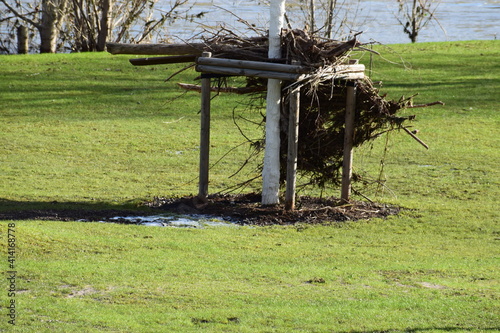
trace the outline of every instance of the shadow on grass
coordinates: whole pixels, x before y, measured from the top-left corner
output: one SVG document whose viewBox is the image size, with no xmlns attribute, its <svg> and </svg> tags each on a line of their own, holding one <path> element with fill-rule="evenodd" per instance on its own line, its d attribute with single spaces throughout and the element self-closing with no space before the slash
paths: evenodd
<svg viewBox="0 0 500 333">
<path fill-rule="evenodd" d="M 500 331 L 500 327 L 476 328 L 452 327 L 430 327 L 428 328 L 409 328 L 402 330 L 397 329 L 379 330 L 371 330 L 369 331 L 365 330 L 359 331 L 353 330 L 338 332 L 341 333 L 348 333 L 346 332 L 353 333 L 396 333 L 400 332 L 405 333 L 414 333 L 430 331 L 456 332 L 457 331 L 464 332 L 481 331 L 479 332 L 493 331 L 497 332 Z"/>
<path fill-rule="evenodd" d="M 150 207 L 142 206 L 135 202 L 131 202 L 122 204 L 118 204 L 103 202 L 57 202 L 59 201 L 43 202 L 15 201 L 0 198 L 0 220 L 39 220 L 62 221 L 76 221 L 80 220 L 91 221 L 98 221 L 116 216 L 133 215 L 139 213 L 142 215 L 150 215 L 155 213 Z"/>
</svg>

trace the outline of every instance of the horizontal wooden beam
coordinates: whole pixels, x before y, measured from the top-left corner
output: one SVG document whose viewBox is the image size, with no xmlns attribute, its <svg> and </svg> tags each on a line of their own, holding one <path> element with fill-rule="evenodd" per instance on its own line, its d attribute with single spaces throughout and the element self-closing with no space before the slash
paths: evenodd
<svg viewBox="0 0 500 333">
<path fill-rule="evenodd" d="M 202 43 L 180 44 L 134 44 L 112 43 L 107 43 L 106 45 L 108 53 L 115 54 L 124 54 L 147 55 L 181 55 L 192 54 L 201 55 L 206 45 Z"/>
<path fill-rule="evenodd" d="M 268 71 L 276 72 L 293 73 L 302 73 L 302 74 L 310 72 L 310 69 L 304 66 L 273 63 L 268 62 L 252 61 L 240 60 L 234 59 L 214 58 L 201 57 L 197 59 L 197 64 L 204 65 L 237 68 L 252 69 Z"/>
<path fill-rule="evenodd" d="M 365 76 L 363 72 L 355 72 L 351 73 L 340 73 L 335 76 L 335 79 L 340 80 L 348 80 L 346 81 L 355 80 L 361 80 L 365 78 Z"/>
<path fill-rule="evenodd" d="M 365 66 L 362 64 L 348 64 L 350 65 L 344 64 L 346 65 L 339 65 L 332 67 L 326 67 L 318 69 L 316 72 L 310 75 L 319 75 L 323 79 L 328 80 L 328 79 L 351 80 L 355 80 L 364 79 L 365 75 L 364 76 Z"/>
<path fill-rule="evenodd" d="M 365 70 L 365 65 L 361 64 L 348 64 L 344 65 L 338 65 L 334 67 L 333 66 L 334 72 L 364 72 Z"/>
<path fill-rule="evenodd" d="M 283 80 L 294 81 L 300 79 L 302 75 L 301 74 L 287 73 L 260 70 L 256 69 L 250 69 L 240 68 L 226 67 L 203 65 L 196 65 L 196 71 L 200 72 L 241 76 L 259 77 L 262 78 Z"/>
</svg>

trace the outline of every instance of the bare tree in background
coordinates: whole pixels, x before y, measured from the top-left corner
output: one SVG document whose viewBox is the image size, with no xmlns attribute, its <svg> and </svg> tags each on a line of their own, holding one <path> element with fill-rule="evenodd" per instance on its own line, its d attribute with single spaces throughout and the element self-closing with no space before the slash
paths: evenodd
<svg viewBox="0 0 500 333">
<path fill-rule="evenodd" d="M 328 38 L 332 38 L 333 22 L 334 16 L 334 12 L 336 8 L 337 4 L 337 0 L 328 0 L 327 7 L 328 5 L 327 12 L 326 26 L 325 37 Z"/>
<path fill-rule="evenodd" d="M 8 26 L 9 38 L 0 40 L 0 51 L 9 52 L 13 45 L 8 39 L 15 39 L 14 31 L 22 24 L 27 26 L 31 31 L 35 30 L 39 31 L 40 52 L 53 52 L 60 51 L 62 46 L 71 51 L 104 51 L 106 41 L 129 43 L 137 43 L 149 39 L 155 34 L 163 33 L 165 25 L 178 19 L 184 19 L 189 20 L 203 15 L 205 13 L 189 14 L 195 2 L 194 0 L 171 0 L 167 6 L 161 0 L 38 0 L 34 1 L 20 0 L 0 0 L 0 25 Z M 194 3 L 188 6 L 189 2 Z"/>
<path fill-rule="evenodd" d="M 348 35 L 351 31 L 347 21 L 353 21 L 358 13 L 360 0 L 304 0 L 300 0 L 299 5 L 301 10 L 304 14 L 304 21 L 306 26 L 306 30 L 319 36 L 327 38 L 338 38 L 340 39 Z"/>
<path fill-rule="evenodd" d="M 110 25 L 110 10 L 112 10 L 113 0 L 103 0 L 99 1 L 93 0 L 71 0 L 71 6 L 68 12 L 67 22 L 67 26 L 65 30 L 65 39 L 69 40 L 72 45 L 73 50 L 84 51 L 104 51 L 106 41 L 108 37 Z"/>
<path fill-rule="evenodd" d="M 419 33 L 430 21 L 435 20 L 439 25 L 439 22 L 434 15 L 440 1 L 425 0 L 397 0 L 399 4 L 399 17 L 396 18 L 403 27 L 405 32 L 413 43 L 417 42 L 417 37 Z"/>
<path fill-rule="evenodd" d="M 14 1 L 0 0 L 0 1 L 15 18 L 20 20 L 38 30 L 40 38 L 40 53 L 52 53 L 56 52 L 57 39 L 58 39 L 60 30 L 62 26 L 68 2 L 67 0 L 43 0 L 35 5 L 28 3 L 27 7 L 23 6 L 19 1 Z"/>
</svg>

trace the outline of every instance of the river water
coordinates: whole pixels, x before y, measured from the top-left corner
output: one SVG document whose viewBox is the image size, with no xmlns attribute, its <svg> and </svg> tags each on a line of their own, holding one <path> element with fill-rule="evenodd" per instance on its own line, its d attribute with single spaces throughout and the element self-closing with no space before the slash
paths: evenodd
<svg viewBox="0 0 500 333">
<path fill-rule="evenodd" d="M 420 33 L 417 41 L 423 42 L 470 40 L 487 40 L 496 39 L 500 29 L 500 0 L 441 0 L 438 4 L 434 13 L 436 20 L 431 20 Z M 411 42 L 397 19 L 399 6 L 397 0 L 337 0 L 335 35 L 333 37 L 339 39 L 348 35 L 350 31 L 363 31 L 359 39 L 364 42 L 375 41 L 386 44 Z M 206 11 L 205 16 L 195 22 L 176 21 L 170 28 L 170 36 L 173 40 L 180 39 L 187 40 L 203 31 L 203 26 L 213 28 L 221 25 L 244 36 L 251 36 L 256 34 L 249 31 L 246 26 L 238 22 L 239 17 L 258 27 L 267 27 L 269 20 L 269 8 L 263 1 L 253 0 L 212 0 L 210 1 L 198 1 L 194 11 Z M 294 28 L 303 28 L 306 15 L 297 4 L 299 0 L 288 0 L 287 5 L 287 14 Z M 317 10 L 317 26 L 322 25 L 321 10 Z M 344 22 L 339 30 L 340 22 Z"/>
<path fill-rule="evenodd" d="M 241 19 L 258 28 L 267 29 L 269 22 L 269 0 L 190 0 L 190 4 L 196 2 L 190 13 L 207 12 L 204 16 L 192 22 L 181 20 L 176 21 L 166 28 L 168 34 L 157 36 L 149 42 L 157 43 L 166 40 L 173 42 L 195 41 L 203 36 L 209 37 L 222 26 L 244 37 L 257 35 L 239 20 Z M 432 20 L 420 31 L 417 42 L 428 42 L 470 40 L 490 40 L 500 38 L 500 0 L 442 0 L 433 2 L 437 5 L 432 5 L 436 20 Z M 332 37 L 339 40 L 344 39 L 357 32 L 363 32 L 359 37 L 361 42 L 377 41 L 384 44 L 403 43 L 410 43 L 409 37 L 403 32 L 403 27 L 398 21 L 398 0 L 337 0 L 335 12 L 334 33 Z M 287 0 L 287 15 L 293 28 L 303 29 L 305 24 L 307 15 L 298 3 L 309 3 L 311 0 Z M 316 6 L 316 28 L 323 26 L 325 11 L 319 8 L 320 0 L 315 0 Z M 157 15 L 167 11 L 170 1 L 158 1 L 159 4 L 165 3 L 164 8 L 158 7 Z M 5 38 L 6 34 L 3 27 L 0 23 L 0 38 Z"/>
</svg>

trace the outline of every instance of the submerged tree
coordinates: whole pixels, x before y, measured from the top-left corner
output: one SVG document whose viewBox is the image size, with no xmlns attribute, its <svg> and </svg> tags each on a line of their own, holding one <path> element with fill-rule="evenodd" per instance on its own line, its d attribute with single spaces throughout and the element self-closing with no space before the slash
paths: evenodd
<svg viewBox="0 0 500 333">
<path fill-rule="evenodd" d="M 28 3 L 26 7 L 18 1 L 14 1 L 0 0 L 11 14 L 13 14 L 13 17 L 38 30 L 40 38 L 40 53 L 52 53 L 56 52 L 57 41 L 63 22 L 68 2 L 67 0 L 43 0 L 39 3 L 35 4 Z"/>
<path fill-rule="evenodd" d="M 158 0 L 37 0 L 33 1 L 21 0 L 0 0 L 0 13 L 4 18 L 0 19 L 0 23 L 9 33 L 8 40 L 15 40 L 15 30 L 22 25 L 26 26 L 31 32 L 32 38 L 35 30 L 39 32 L 38 46 L 32 48 L 39 48 L 41 53 L 49 52 L 53 53 L 64 49 L 72 51 L 103 51 L 106 41 L 123 42 L 139 42 L 150 39 L 155 34 L 164 33 L 165 24 L 178 19 L 184 19 L 189 20 L 203 15 L 205 13 L 189 14 L 193 6 L 188 4 L 189 0 L 180 0 L 170 1 L 167 6 Z M 2 40 L 1 46 L 2 52 L 9 53 L 14 43 Z"/>
<path fill-rule="evenodd" d="M 416 42 L 419 33 L 430 21 L 434 20 L 439 24 L 434 14 L 440 2 L 439 1 L 425 0 L 397 0 L 399 4 L 399 11 L 398 13 L 400 17 L 397 17 L 398 21 L 403 27 L 405 32 L 408 36 L 413 44 Z"/>
<path fill-rule="evenodd" d="M 289 4 L 289 6 L 299 6 L 300 10 L 303 14 L 302 22 L 305 26 L 305 30 L 320 37 L 328 38 L 347 39 L 351 32 L 352 24 L 347 23 L 354 21 L 359 13 L 359 8 L 360 0 L 343 1 L 333 0 L 302 0 Z"/>
</svg>

